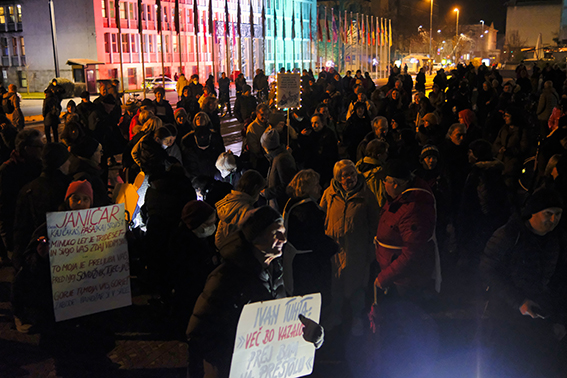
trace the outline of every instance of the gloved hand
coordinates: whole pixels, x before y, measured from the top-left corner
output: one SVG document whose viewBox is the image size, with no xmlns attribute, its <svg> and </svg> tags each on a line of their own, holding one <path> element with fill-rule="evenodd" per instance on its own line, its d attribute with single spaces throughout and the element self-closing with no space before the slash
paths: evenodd
<svg viewBox="0 0 567 378">
<path fill-rule="evenodd" d="M 300 314 L 299 319 L 304 326 L 303 331 L 303 337 L 306 341 L 314 344 L 316 349 L 319 349 L 322 345 L 324 341 L 324 328 L 320 325 L 312 320 Z"/>
</svg>

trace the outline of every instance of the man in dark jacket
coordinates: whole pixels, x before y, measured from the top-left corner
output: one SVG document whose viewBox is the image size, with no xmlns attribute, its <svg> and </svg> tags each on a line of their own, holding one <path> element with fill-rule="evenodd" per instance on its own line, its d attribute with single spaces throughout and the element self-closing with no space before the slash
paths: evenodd
<svg viewBox="0 0 567 378">
<path fill-rule="evenodd" d="M 269 88 L 268 83 L 268 79 L 266 75 L 264 73 L 262 69 L 256 69 L 256 75 L 253 80 L 253 88 L 257 93 L 258 98 L 261 99 L 267 99 L 268 91 Z"/>
<path fill-rule="evenodd" d="M 219 99 L 221 103 L 225 103 L 227 107 L 227 111 L 230 116 L 232 116 L 232 111 L 231 109 L 229 89 L 230 89 L 230 79 L 226 76 L 225 72 L 222 72 L 221 77 L 218 81 L 219 91 Z"/>
<path fill-rule="evenodd" d="M 170 104 L 165 98 L 165 90 L 162 86 L 157 86 L 154 90 L 155 97 L 154 104 L 156 111 L 155 115 L 161 119 L 164 124 L 173 124 L 175 123 L 173 110 Z"/>
<path fill-rule="evenodd" d="M 59 140 L 58 135 L 58 130 L 60 119 L 61 108 L 60 101 L 54 92 L 50 89 L 45 92 L 46 97 L 43 102 L 42 114 L 44 121 L 44 130 L 47 142 L 51 142 L 52 139 L 51 134 L 53 131 L 53 139 L 56 143 Z"/>
<path fill-rule="evenodd" d="M 284 224 L 280 214 L 269 206 L 265 206 L 253 211 L 242 221 L 240 231 L 230 235 L 219 250 L 224 260 L 223 264 L 213 271 L 209 277 L 202 293 L 197 301 L 187 329 L 188 347 L 189 354 L 187 376 L 191 378 L 203 377 L 206 372 L 216 371 L 216 376 L 224 378 L 229 376 L 231 360 L 239 317 L 245 304 L 282 298 L 286 297 L 283 279 L 282 249 L 286 241 Z M 319 347 L 322 343 L 322 328 L 311 321 L 304 330 L 304 338 Z M 317 330 L 311 335 L 313 329 Z"/>
<path fill-rule="evenodd" d="M 197 100 L 204 94 L 203 85 L 199 83 L 199 75 L 195 74 L 191 76 L 191 81 L 187 87 L 189 88 L 189 95 L 196 100 Z"/>
<path fill-rule="evenodd" d="M 66 192 L 71 180 L 68 176 L 70 163 L 68 150 L 64 145 L 57 143 L 49 143 L 43 148 L 42 157 L 43 170 L 40 176 L 26 185 L 20 190 L 17 201 L 14 228 L 14 248 L 13 261 L 16 268 L 20 266 L 20 259 L 29 242 L 34 230 L 46 221 L 46 213 L 56 211 L 64 201 Z"/>
<path fill-rule="evenodd" d="M 257 101 L 255 97 L 251 96 L 251 91 L 250 86 L 244 84 L 242 96 L 238 97 L 235 102 L 234 108 L 234 112 L 235 116 L 240 123 L 244 123 L 251 115 L 255 110 L 257 105 Z"/>
<path fill-rule="evenodd" d="M 16 200 L 19 192 L 26 184 L 39 176 L 41 172 L 41 162 L 40 158 L 43 145 L 39 131 L 32 129 L 22 131 L 17 135 L 15 143 L 16 148 L 12 153 L 10 159 L 0 166 L 0 233 L 3 243 L 0 247 L 0 258 L 7 259 L 7 255 L 6 251 L 13 251 L 13 227 L 16 209 Z"/>
<path fill-rule="evenodd" d="M 560 194 L 548 189 L 540 189 L 530 197 L 520 215 L 513 215 L 508 222 L 494 233 L 487 244 L 481 259 L 480 270 L 484 283 L 489 287 L 490 299 L 488 305 L 488 314 L 494 330 L 490 342 L 498 353 L 487 353 L 491 358 L 505 361 L 493 361 L 498 368 L 508 370 L 506 376 L 565 376 L 565 362 L 559 355 L 561 346 L 560 340 L 564 338 L 567 312 L 565 302 L 566 290 L 565 286 L 566 268 L 565 252 L 567 247 L 564 228 L 559 224 L 564 206 Z"/>
</svg>

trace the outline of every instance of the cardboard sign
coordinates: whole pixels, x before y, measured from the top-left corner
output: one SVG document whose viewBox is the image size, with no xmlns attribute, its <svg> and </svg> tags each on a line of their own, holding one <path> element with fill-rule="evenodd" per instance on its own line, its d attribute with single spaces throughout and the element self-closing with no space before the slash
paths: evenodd
<svg viewBox="0 0 567 378">
<path fill-rule="evenodd" d="M 321 295 L 317 293 L 309 295 L 248 304 L 244 307 L 239 320 L 236 337 L 230 373 L 230 378 L 295 377 L 301 377 L 312 373 L 315 353 L 315 346 L 303 339 L 303 325 L 297 317 L 301 314 L 319 323 L 321 304 Z"/>
<path fill-rule="evenodd" d="M 278 73 L 277 78 L 277 91 L 276 106 L 281 109 L 294 108 L 300 108 L 300 74 L 283 73 Z"/>
<path fill-rule="evenodd" d="M 129 262 L 127 244 L 125 237 L 126 227 L 125 223 L 124 204 L 73 211 L 47 213 L 47 227 L 54 308 L 56 321 L 60 321 L 117 308 L 131 305 L 131 296 L 129 274 Z"/>
</svg>

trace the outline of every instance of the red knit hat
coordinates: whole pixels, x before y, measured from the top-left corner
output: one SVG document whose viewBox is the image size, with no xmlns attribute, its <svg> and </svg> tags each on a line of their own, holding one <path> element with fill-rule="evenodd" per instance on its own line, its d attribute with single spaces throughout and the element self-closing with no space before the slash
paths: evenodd
<svg viewBox="0 0 567 378">
<path fill-rule="evenodd" d="M 76 193 L 83 194 L 89 197 L 91 201 L 92 204 L 93 200 L 93 190 L 91 185 L 87 180 L 83 180 L 81 181 L 75 181 L 70 184 L 68 188 L 65 196 L 65 200 L 66 200 L 72 195 Z"/>
</svg>

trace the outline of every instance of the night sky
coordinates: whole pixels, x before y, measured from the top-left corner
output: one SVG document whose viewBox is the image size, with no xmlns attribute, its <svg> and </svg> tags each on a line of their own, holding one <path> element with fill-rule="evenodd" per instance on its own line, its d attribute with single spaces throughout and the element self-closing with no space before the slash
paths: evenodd
<svg viewBox="0 0 567 378">
<path fill-rule="evenodd" d="M 456 7 L 460 9 L 459 24 L 467 24 L 480 23 L 480 20 L 485 20 L 485 25 L 489 25 L 494 21 L 494 27 L 499 31 L 499 35 L 505 33 L 506 9 L 504 5 L 505 1 L 501 0 L 437 0 L 439 4 L 439 14 L 441 26 L 449 24 L 454 27 L 456 13 L 452 10 Z"/>
</svg>

